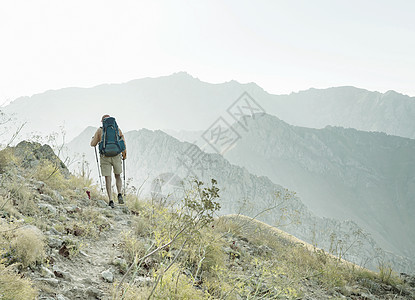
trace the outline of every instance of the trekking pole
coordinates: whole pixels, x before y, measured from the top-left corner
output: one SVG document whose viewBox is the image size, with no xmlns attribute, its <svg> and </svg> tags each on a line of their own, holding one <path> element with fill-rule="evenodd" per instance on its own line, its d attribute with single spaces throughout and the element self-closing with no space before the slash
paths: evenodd
<svg viewBox="0 0 415 300">
<path fill-rule="evenodd" d="M 102 194 L 103 193 L 103 189 L 102 185 L 101 176 L 99 165 L 97 152 L 96 147 L 94 147 L 95 151 L 96 159 L 97 163 L 98 173 L 100 184 Z"/>
<path fill-rule="evenodd" d="M 125 170 L 125 159 L 123 159 L 123 170 L 124 184 L 124 198 L 126 194 L 126 184 L 125 177 L 126 179 Z"/>
</svg>

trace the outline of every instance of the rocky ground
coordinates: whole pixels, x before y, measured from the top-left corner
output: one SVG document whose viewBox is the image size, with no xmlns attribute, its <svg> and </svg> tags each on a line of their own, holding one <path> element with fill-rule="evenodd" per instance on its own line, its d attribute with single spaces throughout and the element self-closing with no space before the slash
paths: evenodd
<svg viewBox="0 0 415 300">
<path fill-rule="evenodd" d="M 94 207 L 98 212 L 109 215 L 109 228 L 101 233 L 97 239 L 78 239 L 74 236 L 70 234 L 70 241 L 77 240 L 80 244 L 80 250 L 73 258 L 69 258 L 68 248 L 65 245 L 65 240 L 69 236 L 53 230 L 46 233 L 49 247 L 50 247 L 50 266 L 41 268 L 42 273 L 36 272 L 31 272 L 30 277 L 35 281 L 45 283 L 49 288 L 43 290 L 39 299 L 110 299 L 110 294 L 114 281 L 120 281 L 123 275 L 119 272 L 119 266 L 126 264 L 119 246 L 121 242 L 122 233 L 128 231 L 128 227 L 131 223 L 131 216 L 125 207 L 117 207 L 112 210 L 109 208 Z M 76 209 L 82 209 L 80 206 Z"/>
<path fill-rule="evenodd" d="M 134 216 L 126 206 L 116 205 L 115 209 L 111 209 L 103 200 L 93 201 L 86 197 L 78 200 L 76 204 L 68 206 L 62 205 L 56 207 L 46 201 L 52 199 L 43 195 L 43 201 L 38 203 L 38 207 L 47 208 L 51 224 L 61 216 L 65 216 L 69 220 L 76 214 L 88 209 L 90 213 L 95 213 L 103 219 L 103 228 L 96 238 L 87 238 L 79 236 L 77 232 L 60 232 L 52 228 L 44 233 L 46 237 L 48 246 L 48 265 L 27 270 L 24 274 L 32 279 L 40 289 L 39 300 L 90 299 L 112 299 L 111 292 L 115 284 L 119 283 L 123 278 L 127 265 L 122 248 L 123 236 L 126 232 L 130 231 Z M 302 282 L 302 290 L 304 295 L 297 299 L 415 299 L 415 278 L 408 275 L 401 275 L 411 288 L 399 289 L 393 286 L 373 281 L 369 282 L 370 288 L 358 284 L 331 289 L 324 288 L 311 279 L 305 278 Z M 248 275 L 253 272 L 241 256 L 254 256 L 260 253 L 269 253 L 273 251 L 270 247 L 250 242 L 248 238 L 244 236 L 228 233 L 223 236 L 228 244 L 223 250 L 230 258 L 228 262 L 231 269 Z M 154 283 L 150 275 L 142 274 L 135 279 L 135 283 L 139 286 L 150 285 Z M 80 245 L 76 254 L 70 255 L 68 242 Z M 281 243 L 290 243 L 282 238 Z"/>
</svg>

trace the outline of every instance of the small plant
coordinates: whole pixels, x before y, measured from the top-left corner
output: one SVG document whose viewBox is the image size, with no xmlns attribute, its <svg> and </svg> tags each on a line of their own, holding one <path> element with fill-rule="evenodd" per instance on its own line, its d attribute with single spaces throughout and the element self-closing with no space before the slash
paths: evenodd
<svg viewBox="0 0 415 300">
<path fill-rule="evenodd" d="M 35 176 L 36 179 L 44 182 L 51 188 L 57 190 L 64 190 L 67 184 L 67 183 L 64 176 L 63 175 L 60 171 L 58 167 L 51 162 L 47 160 L 42 160 L 40 164 L 38 166 L 36 171 Z"/>
<path fill-rule="evenodd" d="M 200 230 L 212 223 L 214 219 L 214 213 L 221 208 L 219 203 L 215 201 L 219 196 L 218 194 L 219 190 L 216 186 L 216 180 L 212 179 L 211 186 L 204 186 L 203 182 L 196 180 L 190 182 L 190 186 L 185 191 L 185 195 L 181 204 L 172 208 L 169 208 L 158 205 L 153 207 L 149 215 L 150 223 L 153 227 L 152 229 L 155 249 L 151 251 L 151 247 L 147 250 L 143 247 L 138 247 L 140 251 L 145 255 L 140 258 L 139 251 L 136 250 L 140 243 L 130 233 L 126 235 L 124 239 L 125 249 L 128 250 L 124 255 L 132 262 L 123 279 L 118 286 L 122 295 L 127 294 L 127 288 L 123 284 L 123 280 L 132 269 L 136 265 L 133 277 L 127 286 L 131 285 L 135 275 L 143 262 L 148 257 L 157 255 L 160 262 L 160 266 L 155 273 L 156 278 L 150 294 L 151 295 L 156 291 L 159 283 L 164 283 L 163 278 L 169 271 L 174 266 L 180 255 L 184 250 L 187 244 L 191 247 L 196 244 L 201 245 L 200 252 L 193 252 L 198 254 L 194 256 L 194 261 L 197 261 L 197 266 L 194 270 L 194 277 L 198 277 L 199 271 L 205 268 L 209 269 L 215 263 L 216 255 L 211 256 L 211 253 L 206 253 L 206 250 L 215 249 L 214 243 L 204 245 L 198 244 L 201 240 Z M 176 278 L 179 282 L 180 272 Z M 205 259 L 208 265 L 202 264 Z M 184 288 L 179 285 L 179 289 Z M 177 296 L 172 294 L 173 298 Z"/>
<path fill-rule="evenodd" d="M 5 201 L 0 206 L 0 210 L 10 206 L 10 212 L 17 210 L 20 213 L 26 215 L 32 215 L 36 213 L 38 209 L 34 202 L 34 197 L 32 193 L 22 180 L 13 176 L 8 180 L 3 181 L 3 196 Z M 18 215 L 18 213 L 15 214 Z"/>
<path fill-rule="evenodd" d="M 20 215 L 20 214 L 16 208 L 12 203 L 10 200 L 9 196 L 3 197 L 4 196 L 0 196 L 0 217 L 21 216 Z"/>
<path fill-rule="evenodd" d="M 193 239 L 188 241 L 187 247 L 185 247 L 184 252 L 186 259 L 185 263 L 192 272 L 195 281 L 200 279 L 204 273 L 210 273 L 213 269 L 224 267 L 226 255 L 223 250 L 225 246 L 225 242 L 219 234 L 211 227 L 209 228 L 206 227 L 201 229 L 200 235 L 195 235 Z"/>
<path fill-rule="evenodd" d="M 143 299 L 148 299 L 149 297 L 153 297 L 153 299 L 186 299 L 190 300 L 197 299 L 203 299 L 204 293 L 200 290 L 196 289 L 192 283 L 192 280 L 185 275 L 182 268 L 177 264 L 173 264 L 169 270 L 164 273 L 162 268 L 154 275 L 157 278 L 161 278 L 159 284 L 152 289 L 150 288 L 143 289 L 142 293 Z"/>
<path fill-rule="evenodd" d="M 26 267 L 37 263 L 41 263 L 44 259 L 46 255 L 45 252 L 45 247 L 44 238 L 41 232 L 37 228 L 31 227 L 25 227 L 16 230 L 12 232 L 12 236 L 10 242 L 11 250 L 15 256 L 15 261 L 21 263 L 23 267 Z"/>
<path fill-rule="evenodd" d="M 52 227 L 59 232 L 61 233 L 65 233 L 65 226 L 63 224 L 59 223 L 56 224 Z"/>
<path fill-rule="evenodd" d="M 81 250 L 81 249 L 83 246 L 83 244 L 71 239 L 66 239 L 63 244 L 63 245 L 59 251 L 59 254 L 70 259 L 72 259 L 78 255 Z"/>
<path fill-rule="evenodd" d="M 16 299 L 25 300 L 32 300 L 37 298 L 38 294 L 37 290 L 32 286 L 32 282 L 26 278 L 22 278 L 20 275 L 15 273 L 4 265 L 0 259 L 0 299 L 5 300 L 12 300 Z"/>
<path fill-rule="evenodd" d="M 126 194 L 125 198 L 124 199 L 127 206 L 134 215 L 141 215 L 146 214 L 146 210 L 147 210 L 149 205 L 143 200 L 133 194 Z"/>
<path fill-rule="evenodd" d="M 378 276 L 379 274 L 379 278 L 381 281 L 383 283 L 394 286 L 398 284 L 398 283 L 402 283 L 402 281 L 399 277 L 399 276 L 394 273 L 392 267 L 391 268 L 390 264 L 384 263 L 379 263 L 378 267 L 379 271 Z"/>
<path fill-rule="evenodd" d="M 3 173 L 7 171 L 13 164 L 17 164 L 18 160 L 17 159 L 13 153 L 13 151 L 11 148 L 7 148 L 0 151 L 0 173 Z"/>
<path fill-rule="evenodd" d="M 136 216 L 138 217 L 134 217 L 134 219 L 133 223 L 134 233 L 139 236 L 145 237 L 150 235 L 151 233 L 151 227 L 148 221 L 149 220 L 145 218 L 140 216 Z"/>
<path fill-rule="evenodd" d="M 142 257 L 145 254 L 146 250 L 144 243 L 136 238 L 135 238 L 131 232 L 128 232 L 123 234 L 123 238 L 122 247 L 124 254 L 124 256 L 128 263 L 131 263 L 138 258 Z"/>
<path fill-rule="evenodd" d="M 389 266 L 379 265 L 379 275 L 382 282 L 387 283 L 390 281 L 392 274 L 392 268 Z"/>
</svg>

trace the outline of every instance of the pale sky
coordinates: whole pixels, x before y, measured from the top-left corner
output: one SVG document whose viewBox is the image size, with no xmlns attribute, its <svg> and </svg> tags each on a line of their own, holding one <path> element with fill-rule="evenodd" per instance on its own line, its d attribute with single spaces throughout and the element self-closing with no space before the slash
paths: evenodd
<svg viewBox="0 0 415 300">
<path fill-rule="evenodd" d="M 382 92 L 393 90 L 415 97 L 415 1 L 337 1 L 333 0 L 293 1 L 237 1 L 218 0 L 168 1 L 44 0 L 5 0 L 0 2 L 0 105 L 18 97 L 66 87 L 89 87 L 104 83 L 120 83 L 139 78 L 163 76 L 180 71 L 185 71 L 203 81 L 218 83 L 234 79 L 242 83 L 255 82 L 270 93 L 278 94 L 307 89 L 349 85 Z"/>
</svg>

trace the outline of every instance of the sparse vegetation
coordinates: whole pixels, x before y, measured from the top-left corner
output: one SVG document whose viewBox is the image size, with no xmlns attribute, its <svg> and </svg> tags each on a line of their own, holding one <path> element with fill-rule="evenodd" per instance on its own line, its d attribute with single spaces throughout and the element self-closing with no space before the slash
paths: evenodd
<svg viewBox="0 0 415 300">
<path fill-rule="evenodd" d="M 23 268 L 37 263 L 42 263 L 45 257 L 45 246 L 44 239 L 43 235 L 40 230 L 35 227 L 23 227 L 11 232 L 10 240 L 11 252 L 15 256 L 13 260 L 22 264 Z"/>
<path fill-rule="evenodd" d="M 5 170 L 0 179 L 0 279 L 0 299 L 34 299 L 38 295 L 50 295 L 56 292 L 53 279 L 66 280 L 67 276 L 63 270 L 50 271 L 52 279 L 44 279 L 57 259 L 68 265 L 85 263 L 93 258 L 81 252 L 95 245 L 109 248 L 114 255 L 109 258 L 115 271 L 115 282 L 111 284 L 99 279 L 105 295 L 114 299 L 299 299 L 311 294 L 324 299 L 346 297 L 365 292 L 380 298 L 387 292 L 405 296 L 412 295 L 409 289 L 387 265 L 382 265 L 378 274 L 344 261 L 342 257 L 348 246 L 337 244 L 335 256 L 302 242 L 275 228 L 251 218 L 238 215 L 217 217 L 220 192 L 214 179 L 208 184 L 195 180 L 184 185 L 185 197 L 171 206 L 167 201 L 154 203 L 137 197 L 136 193 L 126 195 L 125 200 L 128 208 L 109 209 L 100 193 L 87 176 L 66 176 L 51 163 L 31 163 L 32 167 L 24 167 L 24 159 L 31 155 L 14 156 L 13 151 L 7 150 L 6 155 L 0 151 L 0 162 L 3 154 L 8 156 L 6 160 L 13 163 L 13 171 L 4 163 Z M 123 222 L 123 232 L 113 239 L 118 242 L 112 245 L 103 238 L 119 222 Z M 82 291 L 86 295 L 95 291 Z M 70 279 L 67 284 L 76 284 Z"/>
<path fill-rule="evenodd" d="M 27 279 L 23 278 L 17 274 L 10 268 L 6 268 L 4 264 L 4 258 L 2 261 L 0 258 L 0 299 L 5 300 L 12 300 L 16 299 L 27 300 L 31 300 L 36 298 L 38 294 L 37 290 L 32 285 L 31 281 Z"/>
</svg>

